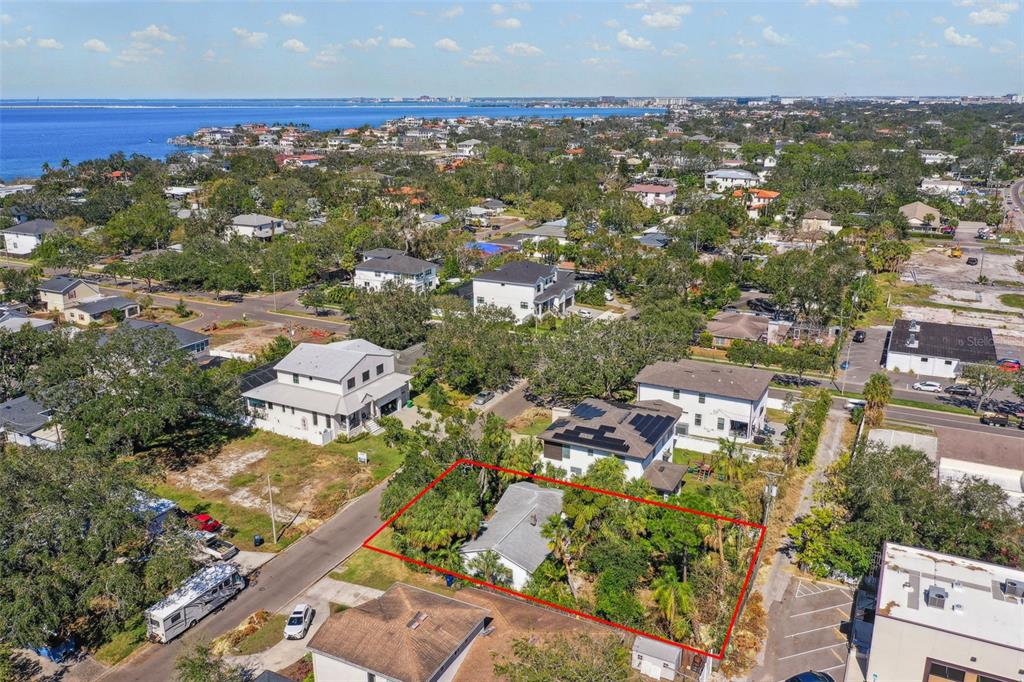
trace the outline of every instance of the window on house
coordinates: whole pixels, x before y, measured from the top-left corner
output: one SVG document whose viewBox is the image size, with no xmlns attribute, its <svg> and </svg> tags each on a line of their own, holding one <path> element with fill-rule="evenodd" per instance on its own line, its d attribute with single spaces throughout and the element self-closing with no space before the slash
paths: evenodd
<svg viewBox="0 0 1024 682">
<path fill-rule="evenodd" d="M 376 367 L 375 372 L 376 370 L 376 375 L 379 376 L 383 374 L 384 370 L 384 365 L 379 363 Z"/>
<path fill-rule="evenodd" d="M 699 404 L 705 404 L 706 402 L 706 395 L 702 393 L 701 392 L 698 396 L 698 400 Z"/>
<path fill-rule="evenodd" d="M 282 404 L 281 407 L 281 411 L 283 414 L 286 410 L 286 406 Z"/>
<path fill-rule="evenodd" d="M 298 384 L 299 382 L 299 375 L 295 374 L 293 374 L 292 377 L 292 381 L 294 384 Z"/>
<path fill-rule="evenodd" d="M 576 476 L 581 476 L 582 474 L 582 469 L 578 467 L 570 467 L 570 471 L 571 475 Z"/>
<path fill-rule="evenodd" d="M 362 381 L 364 382 L 368 381 L 370 377 L 370 373 L 368 369 L 362 373 Z"/>
<path fill-rule="evenodd" d="M 954 361 L 950 360 L 945 360 L 944 363 L 946 365 L 952 365 Z"/>
<path fill-rule="evenodd" d="M 672 398 L 675 399 L 679 399 L 680 395 L 680 391 L 678 389 L 674 389 L 672 393 Z"/>
<path fill-rule="evenodd" d="M 478 296 L 476 299 L 477 304 L 483 305 L 485 302 L 485 300 L 483 296 Z"/>
<path fill-rule="evenodd" d="M 354 377 L 352 377 L 348 379 L 346 383 L 346 387 L 350 389 L 354 387 L 356 381 Z"/>
<path fill-rule="evenodd" d="M 520 302 L 520 308 L 523 309 L 528 309 L 529 306 L 528 302 L 524 301 Z"/>
<path fill-rule="evenodd" d="M 724 430 L 725 425 L 725 421 L 724 418 L 718 418 L 717 421 L 717 429 L 720 430 Z"/>
<path fill-rule="evenodd" d="M 315 411 L 312 414 L 312 421 L 314 426 L 318 426 L 318 415 Z"/>
<path fill-rule="evenodd" d="M 593 448 L 588 448 L 587 451 L 588 456 L 594 456 L 595 452 Z"/>
<path fill-rule="evenodd" d="M 933 662 L 930 666 L 929 671 L 929 677 L 934 677 L 946 680 L 951 680 L 955 682 L 964 682 L 965 678 L 965 672 L 954 667 L 943 664 Z"/>
<path fill-rule="evenodd" d="M 570 449 L 568 445 L 563 445 L 561 446 L 562 450 L 562 457 L 567 459 L 570 455 Z"/>
<path fill-rule="evenodd" d="M 702 415 L 700 414 L 695 414 L 694 417 L 694 425 L 697 426 L 701 426 L 702 424 Z"/>
</svg>

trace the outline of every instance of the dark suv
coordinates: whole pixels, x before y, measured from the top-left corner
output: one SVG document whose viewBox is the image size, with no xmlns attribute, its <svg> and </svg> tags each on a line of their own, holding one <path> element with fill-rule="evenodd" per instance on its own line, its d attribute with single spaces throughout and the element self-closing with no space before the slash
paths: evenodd
<svg viewBox="0 0 1024 682">
<path fill-rule="evenodd" d="M 854 332 L 852 339 L 854 343 L 863 343 L 866 339 L 866 332 L 862 330 L 858 330 Z"/>
</svg>

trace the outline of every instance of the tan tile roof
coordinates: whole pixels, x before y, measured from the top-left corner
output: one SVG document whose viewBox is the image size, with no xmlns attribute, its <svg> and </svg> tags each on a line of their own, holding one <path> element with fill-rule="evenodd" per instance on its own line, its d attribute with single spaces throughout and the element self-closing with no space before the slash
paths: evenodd
<svg viewBox="0 0 1024 682">
<path fill-rule="evenodd" d="M 478 629 L 489 614 L 486 609 L 401 583 L 396 583 L 380 597 L 332 616 L 324 623 L 307 645 L 309 649 L 347 662 L 401 682 L 418 682 L 430 680 L 455 651 Z"/>
</svg>

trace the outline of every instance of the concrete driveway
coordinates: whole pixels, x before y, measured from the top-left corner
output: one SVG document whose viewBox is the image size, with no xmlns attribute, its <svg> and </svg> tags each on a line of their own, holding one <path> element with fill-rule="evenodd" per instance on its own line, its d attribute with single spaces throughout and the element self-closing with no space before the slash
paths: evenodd
<svg viewBox="0 0 1024 682">
<path fill-rule="evenodd" d="M 802 672 L 814 671 L 827 673 L 837 680 L 843 680 L 847 658 L 847 637 L 843 630 L 851 617 L 853 599 L 851 588 L 834 583 L 819 581 L 803 576 L 798 576 L 790 581 L 782 600 L 773 604 L 768 615 L 770 625 L 764 665 L 752 671 L 751 679 L 760 682 L 782 682 Z"/>
</svg>

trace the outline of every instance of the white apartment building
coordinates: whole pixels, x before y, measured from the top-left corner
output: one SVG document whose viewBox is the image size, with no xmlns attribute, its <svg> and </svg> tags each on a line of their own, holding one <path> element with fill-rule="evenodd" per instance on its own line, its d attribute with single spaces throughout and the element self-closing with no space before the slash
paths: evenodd
<svg viewBox="0 0 1024 682">
<path fill-rule="evenodd" d="M 416 292 L 431 291 L 438 286 L 437 266 L 433 263 L 408 256 L 399 250 L 382 248 L 368 251 L 363 253 L 364 261 L 355 267 L 353 281 L 354 287 L 378 291 L 387 283 L 391 282 L 412 288 Z"/>
<path fill-rule="evenodd" d="M 228 233 L 244 237 L 263 240 L 269 240 L 274 236 L 282 235 L 286 232 L 285 221 L 281 219 L 259 214 L 243 214 L 234 217 L 227 229 Z"/>
<path fill-rule="evenodd" d="M 1015 682 L 1024 678 L 1024 571 L 997 565 L 887 542 L 883 549 L 874 621 L 871 633 L 865 679 L 883 681 L 907 680 L 929 682 Z"/>
<path fill-rule="evenodd" d="M 679 408 L 681 413 L 675 432 L 675 446 L 705 452 L 717 450 L 719 438 L 734 439 L 738 442 L 749 443 L 765 425 L 769 384 L 773 373 L 757 369 L 684 359 L 673 362 L 661 361 L 645 367 L 635 378 L 638 401 L 661 401 Z"/>
<path fill-rule="evenodd" d="M 920 376 L 955 378 L 960 372 L 962 364 L 995 363 L 997 359 L 992 331 L 987 328 L 907 320 L 896 320 L 893 325 L 885 357 L 886 369 Z"/>
<path fill-rule="evenodd" d="M 253 427 L 320 445 L 325 444 L 340 436 L 353 436 L 364 431 L 373 432 L 380 429 L 375 420 L 400 408 L 409 398 L 409 376 L 395 371 L 395 353 L 358 338 L 324 345 L 301 343 L 274 367 L 275 379 L 243 393 L 250 411 Z"/>
<path fill-rule="evenodd" d="M 656 460 L 670 460 L 674 444 L 673 436 L 681 413 L 680 408 L 663 401 L 641 401 L 631 404 L 589 398 L 575 407 L 565 416 L 557 419 L 538 437 L 543 443 L 542 461 L 563 469 L 571 476 L 583 475 L 596 460 L 609 457 L 616 457 L 626 465 L 627 477 L 631 479 L 642 477 L 646 469 Z"/>
<path fill-rule="evenodd" d="M 737 169 L 719 169 L 705 173 L 704 183 L 705 189 L 716 190 L 722 191 L 726 189 L 754 187 L 761 182 L 760 178 L 756 175 L 748 171 Z"/>
<path fill-rule="evenodd" d="M 486 305 L 510 310 L 518 324 L 532 317 L 541 318 L 548 314 L 562 314 L 575 303 L 575 276 L 570 272 L 559 270 L 554 266 L 525 261 L 511 261 L 493 271 L 480 274 L 473 278 L 472 294 L 474 311 Z"/>
</svg>

